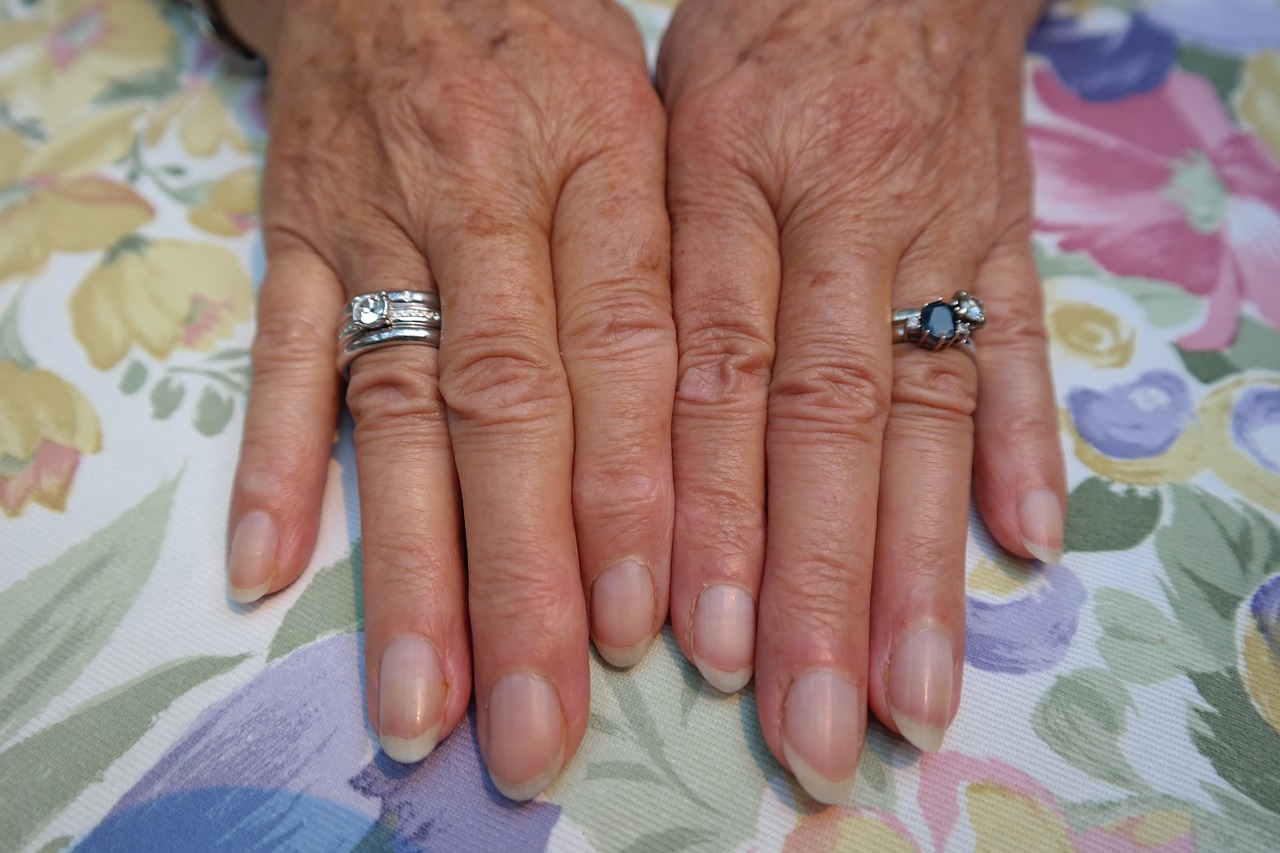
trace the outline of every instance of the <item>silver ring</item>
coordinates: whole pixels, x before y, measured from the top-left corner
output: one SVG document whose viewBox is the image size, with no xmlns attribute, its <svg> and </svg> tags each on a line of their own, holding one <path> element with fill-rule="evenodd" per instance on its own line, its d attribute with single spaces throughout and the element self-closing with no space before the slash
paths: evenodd
<svg viewBox="0 0 1280 853">
<path fill-rule="evenodd" d="M 892 315 L 893 343 L 913 343 L 930 350 L 939 350 L 962 345 L 971 351 L 973 346 L 972 334 L 987 324 L 982 301 L 964 291 L 957 291 L 949 302 L 936 300 L 921 307 L 895 310 Z"/>
<path fill-rule="evenodd" d="M 363 353 L 395 344 L 413 343 L 439 347 L 441 324 L 440 300 L 437 293 L 420 291 L 384 291 L 355 297 L 347 304 L 339 321 L 337 369 L 345 377 L 354 358 Z"/>
</svg>

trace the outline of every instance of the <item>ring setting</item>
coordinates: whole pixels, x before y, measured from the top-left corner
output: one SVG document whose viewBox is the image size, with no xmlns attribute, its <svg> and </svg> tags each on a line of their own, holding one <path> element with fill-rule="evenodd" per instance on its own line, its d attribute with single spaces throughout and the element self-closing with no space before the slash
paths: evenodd
<svg viewBox="0 0 1280 853">
<path fill-rule="evenodd" d="M 972 347 L 972 333 L 986 325 L 987 320 L 982 301 L 962 290 L 956 292 L 950 301 L 935 300 L 921 307 L 894 310 L 892 317 L 893 338 L 895 343 L 913 343 L 930 350 L 939 350 L 962 345 Z"/>
<path fill-rule="evenodd" d="M 337 368 L 346 377 L 351 363 L 358 355 L 387 346 L 408 343 L 423 344 L 438 348 L 440 339 L 441 313 L 438 294 L 426 291 L 382 291 L 356 296 L 346 306 L 339 320 Z"/>
</svg>

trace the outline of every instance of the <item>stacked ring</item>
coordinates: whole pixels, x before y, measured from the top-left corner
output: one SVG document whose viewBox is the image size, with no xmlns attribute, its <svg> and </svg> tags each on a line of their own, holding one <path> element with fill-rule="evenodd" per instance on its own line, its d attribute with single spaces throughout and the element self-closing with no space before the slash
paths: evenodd
<svg viewBox="0 0 1280 853">
<path fill-rule="evenodd" d="M 987 324 L 982 301 L 962 290 L 955 293 L 950 302 L 936 300 L 921 307 L 895 310 L 892 315 L 893 343 L 914 343 L 929 350 L 939 350 L 961 345 L 972 348 L 972 334 Z"/>
<path fill-rule="evenodd" d="M 385 346 L 407 343 L 415 343 L 438 347 L 440 342 L 441 314 L 438 293 L 418 291 L 384 291 L 355 297 L 346 306 L 339 323 L 337 369 L 345 377 L 354 358 L 359 355 Z"/>
</svg>

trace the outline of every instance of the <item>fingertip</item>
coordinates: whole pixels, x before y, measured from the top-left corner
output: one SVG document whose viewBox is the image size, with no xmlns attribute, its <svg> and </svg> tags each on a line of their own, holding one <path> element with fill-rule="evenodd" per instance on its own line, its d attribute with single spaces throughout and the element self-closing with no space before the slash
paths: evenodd
<svg viewBox="0 0 1280 853">
<path fill-rule="evenodd" d="M 446 688 L 439 654 L 431 643 L 421 636 L 405 634 L 393 638 L 383 650 L 379 670 L 378 735 L 383 751 L 395 761 L 408 764 L 420 761 L 433 751 L 441 736 L 446 696 Z"/>
<path fill-rule="evenodd" d="M 482 739 L 483 750 L 491 781 L 502 794 L 513 801 L 529 801 L 544 790 L 558 775 L 565 761 L 565 717 L 557 690 L 549 681 L 532 673 L 517 672 L 505 676 L 495 683 L 489 695 L 487 729 Z"/>
<path fill-rule="evenodd" d="M 602 657 L 614 667 L 629 668 L 641 660 L 652 644 L 656 612 L 655 587 L 650 569 L 637 559 L 627 559 L 606 570 L 593 582 L 591 598 L 591 626 L 596 648 Z"/>
<path fill-rule="evenodd" d="M 264 511 L 255 509 L 244 514 L 237 523 L 229 550 L 227 565 L 228 592 L 232 600 L 240 604 L 250 604 L 260 599 L 269 592 L 276 574 L 279 538 L 278 528 L 272 518 Z"/>
<path fill-rule="evenodd" d="M 1064 507 L 1056 491 L 1048 488 L 1036 488 L 1023 493 L 1018 505 L 1018 524 L 1022 544 L 1035 558 L 1046 564 L 1055 565 L 1061 563 L 1063 556 L 1065 525 Z"/>
<path fill-rule="evenodd" d="M 755 600 L 745 589 L 731 584 L 715 584 L 704 589 L 695 603 L 692 621 L 693 661 L 707 682 L 722 693 L 733 694 L 744 688 L 754 675 L 755 633 Z"/>
</svg>

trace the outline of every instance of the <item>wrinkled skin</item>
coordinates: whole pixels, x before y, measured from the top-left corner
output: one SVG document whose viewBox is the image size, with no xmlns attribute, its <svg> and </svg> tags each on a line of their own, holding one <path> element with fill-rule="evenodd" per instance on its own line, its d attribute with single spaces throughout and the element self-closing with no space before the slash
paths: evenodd
<svg viewBox="0 0 1280 853">
<path fill-rule="evenodd" d="M 326 3 L 224 1 L 229 22 L 270 60 L 271 136 L 264 187 L 264 234 L 269 264 L 260 299 L 254 380 L 230 518 L 229 577 L 233 598 L 247 602 L 294 582 L 312 555 L 341 387 L 333 365 L 335 319 L 350 296 L 382 290 L 439 290 L 445 320 L 440 348 L 398 345 L 359 356 L 345 390 L 355 427 L 363 542 L 369 715 L 388 754 L 417 761 L 458 724 L 475 690 L 481 748 L 495 784 L 510 797 L 527 800 L 548 785 L 582 740 L 588 712 L 587 642 L 620 667 L 638 661 L 670 612 L 680 645 L 714 686 L 733 692 L 755 675 L 762 727 L 772 750 L 820 801 L 848 796 L 868 708 L 923 748 L 936 748 L 957 704 L 963 648 L 963 566 L 971 458 L 985 518 L 1002 545 L 1026 557 L 1060 549 L 1063 481 L 1029 236 L 1029 173 L 1020 115 L 1021 46 L 1039 4 L 930 0 L 685 0 L 663 45 L 658 94 L 649 83 L 639 36 L 625 12 L 602 0 L 330 0 Z M 993 318 L 976 355 L 890 345 L 889 308 L 919 305 L 962 288 L 979 293 Z"/>
</svg>

